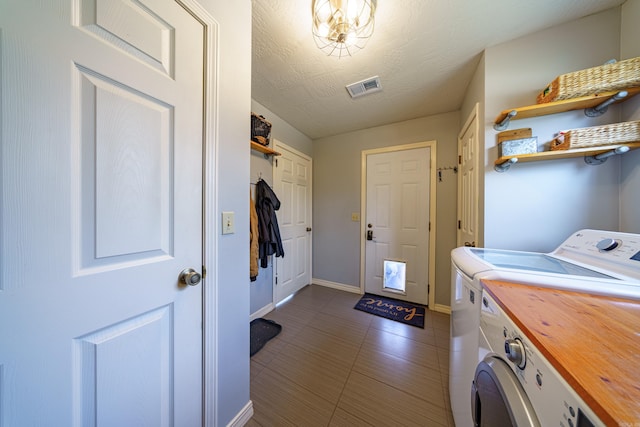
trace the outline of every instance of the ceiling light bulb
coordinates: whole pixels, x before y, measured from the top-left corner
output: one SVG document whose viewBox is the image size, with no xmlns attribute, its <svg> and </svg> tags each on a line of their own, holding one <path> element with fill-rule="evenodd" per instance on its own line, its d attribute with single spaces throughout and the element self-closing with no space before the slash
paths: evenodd
<svg viewBox="0 0 640 427">
<path fill-rule="evenodd" d="M 359 11 L 364 10 L 364 6 L 361 1 L 354 0 L 350 0 L 348 3 L 347 8 L 348 6 L 347 13 L 347 19 L 353 22 L 357 20 L 359 16 Z"/>
</svg>

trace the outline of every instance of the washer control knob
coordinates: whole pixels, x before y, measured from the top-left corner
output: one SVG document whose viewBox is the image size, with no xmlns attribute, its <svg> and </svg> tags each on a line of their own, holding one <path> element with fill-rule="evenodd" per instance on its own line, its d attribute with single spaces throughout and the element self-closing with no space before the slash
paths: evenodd
<svg viewBox="0 0 640 427">
<path fill-rule="evenodd" d="M 524 346 L 522 342 L 519 338 L 505 340 L 505 352 L 508 359 L 516 365 L 519 369 L 524 369 L 526 364 L 526 358 Z"/>
<path fill-rule="evenodd" d="M 600 241 L 596 244 L 597 249 L 604 252 L 613 250 L 614 249 L 619 245 L 618 241 L 615 240 L 610 238 L 607 238 Z"/>
</svg>

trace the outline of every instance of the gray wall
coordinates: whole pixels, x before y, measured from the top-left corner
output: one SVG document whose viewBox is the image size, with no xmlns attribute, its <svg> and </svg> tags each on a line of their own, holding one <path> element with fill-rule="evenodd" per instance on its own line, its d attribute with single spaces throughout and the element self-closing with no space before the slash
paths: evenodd
<svg viewBox="0 0 640 427">
<path fill-rule="evenodd" d="M 284 120 L 252 99 L 251 111 L 262 116 L 272 124 L 272 138 L 310 156 L 312 155 L 312 140 L 291 126 Z M 250 313 L 252 314 L 268 307 L 273 301 L 273 257 L 271 257 L 267 268 L 260 268 L 256 281 L 250 283 Z M 272 186 L 273 182 L 273 156 L 266 157 L 261 153 L 251 149 L 251 164 L 250 183 L 251 197 L 255 198 L 255 182 L 260 177 Z"/>
<path fill-rule="evenodd" d="M 622 166 L 620 188 L 620 231 L 636 233 L 640 233 L 640 148 L 621 157 Z M 640 15 L 640 0 L 627 0 L 622 7 L 622 19 L 620 59 L 626 59 L 640 57 Z M 622 107 L 622 120 L 640 120 L 640 95 L 636 95 L 633 99 L 624 103 Z"/>
<path fill-rule="evenodd" d="M 461 126 L 459 112 L 453 112 L 314 140 L 313 153 L 314 168 L 313 209 L 313 278 L 341 285 L 360 287 L 360 223 L 351 220 L 352 212 L 361 212 L 360 200 L 361 194 L 361 152 L 364 150 L 432 140 L 437 140 L 437 167 L 454 167 L 457 163 L 457 135 Z M 455 247 L 456 233 L 456 212 L 457 176 L 450 170 L 443 170 L 443 181 L 437 183 L 436 194 L 437 198 L 436 263 L 436 304 L 449 305 L 450 260 L 449 253 Z"/>
<path fill-rule="evenodd" d="M 249 386 L 250 382 L 249 343 L 249 287 L 247 283 L 249 251 L 248 245 L 249 235 L 248 228 L 240 225 L 248 223 L 249 204 L 246 185 L 249 178 L 249 132 L 251 72 L 251 1 L 242 0 L 231 3 L 209 0 L 199 1 L 206 8 L 218 23 L 218 68 L 217 83 L 219 110 L 210 113 L 217 115 L 217 163 L 212 182 L 207 183 L 209 190 L 215 193 L 217 188 L 216 212 L 210 213 L 219 228 L 221 211 L 235 211 L 236 233 L 223 236 L 218 234 L 217 264 L 209 267 L 208 274 L 217 276 L 215 326 L 216 351 L 217 356 L 215 372 L 208 373 L 207 381 L 216 383 L 216 425 L 225 426 L 250 403 Z M 241 145 L 238 141 L 248 141 Z M 218 229 L 208 231 L 218 233 Z"/>
<path fill-rule="evenodd" d="M 598 166 L 587 166 L 581 158 L 545 161 L 514 165 L 508 172 L 498 173 L 493 170 L 493 162 L 497 158 L 496 133 L 491 126 L 496 115 L 504 109 L 533 104 L 538 92 L 558 75 L 602 64 L 609 59 L 618 57 L 620 45 L 620 7 L 578 20 L 487 49 L 485 53 L 485 130 L 484 243 L 487 247 L 539 251 L 550 251 L 569 235 L 580 228 L 619 229 L 619 199 L 620 155 L 608 160 L 605 164 Z M 540 144 L 546 144 L 560 130 L 591 126 L 620 121 L 620 106 L 615 106 L 600 118 L 587 118 L 581 110 L 512 122 L 510 129 L 531 127 Z"/>
</svg>

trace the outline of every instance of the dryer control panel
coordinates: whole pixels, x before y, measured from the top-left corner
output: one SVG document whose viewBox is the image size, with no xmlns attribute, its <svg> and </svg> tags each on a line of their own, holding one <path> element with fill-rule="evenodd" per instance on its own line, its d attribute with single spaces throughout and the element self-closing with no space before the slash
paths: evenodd
<svg viewBox="0 0 640 427">
<path fill-rule="evenodd" d="M 622 280 L 640 281 L 640 235 L 636 234 L 599 230 L 585 229 L 576 232 L 569 237 L 554 251 L 550 255 L 588 267 L 592 269 L 610 274 Z"/>
</svg>

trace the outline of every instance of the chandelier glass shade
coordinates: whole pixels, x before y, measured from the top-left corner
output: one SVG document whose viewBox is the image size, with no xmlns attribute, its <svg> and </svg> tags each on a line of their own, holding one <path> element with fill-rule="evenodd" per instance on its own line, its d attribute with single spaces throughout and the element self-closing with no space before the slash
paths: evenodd
<svg viewBox="0 0 640 427">
<path fill-rule="evenodd" d="M 312 0 L 312 32 L 317 46 L 325 53 L 330 56 L 350 56 L 357 51 L 363 48 L 373 33 L 374 27 L 374 16 L 378 0 Z"/>
</svg>

